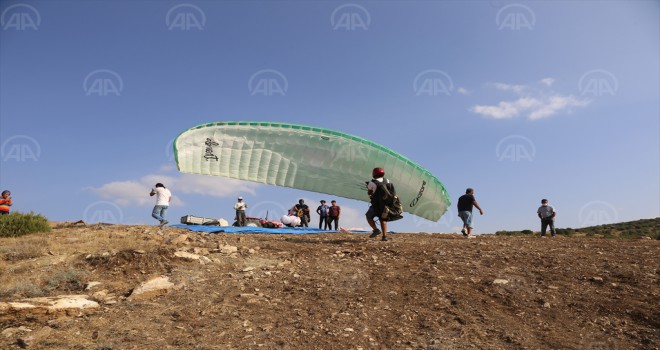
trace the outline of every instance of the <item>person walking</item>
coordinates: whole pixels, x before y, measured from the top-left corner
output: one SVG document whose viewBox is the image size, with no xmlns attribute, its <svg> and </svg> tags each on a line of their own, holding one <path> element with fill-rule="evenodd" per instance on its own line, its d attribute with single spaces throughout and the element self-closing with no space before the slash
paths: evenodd
<svg viewBox="0 0 660 350">
<path fill-rule="evenodd" d="M 541 220 L 541 237 L 545 237 L 547 228 L 549 225 L 552 237 L 556 236 L 555 226 L 554 225 L 554 221 L 556 214 L 555 208 L 548 204 L 548 199 L 542 199 L 541 203 L 542 205 L 538 208 L 537 213 L 538 216 Z"/>
<path fill-rule="evenodd" d="M 320 201 L 321 205 L 317 208 L 316 212 L 319 216 L 319 230 L 321 230 L 323 225 L 323 230 L 328 230 L 328 212 L 329 208 L 326 204 L 326 200 L 322 200 Z"/>
<path fill-rule="evenodd" d="M 372 170 L 372 180 L 367 183 L 367 189 L 371 204 L 366 214 L 367 221 L 373 231 L 369 238 L 374 238 L 381 234 L 382 234 L 381 241 L 387 241 L 386 232 L 387 234 L 387 219 L 382 216 L 385 210 L 386 201 L 389 199 L 386 197 L 396 195 L 390 192 L 393 187 L 389 181 L 384 178 L 385 172 L 383 168 L 378 167 Z M 380 231 L 376 226 L 374 218 L 379 217 L 380 227 Z"/>
<path fill-rule="evenodd" d="M 457 205 L 458 212 L 458 216 L 462 219 L 463 223 L 463 227 L 461 231 L 464 236 L 470 238 L 473 227 L 472 226 L 472 210 L 475 206 L 479 211 L 481 216 L 483 215 L 483 211 L 478 204 L 475 199 L 474 194 L 474 189 L 468 187 L 465 194 L 459 197 Z"/>
<path fill-rule="evenodd" d="M 246 225 L 246 218 L 245 211 L 248 207 L 247 203 L 243 202 L 243 198 L 239 196 L 237 199 L 237 203 L 234 204 L 236 226 L 243 227 Z"/>
<path fill-rule="evenodd" d="M 160 221 L 159 227 L 161 228 L 169 222 L 165 218 L 165 217 L 170 204 L 172 196 L 170 191 L 161 183 L 157 183 L 150 193 L 150 197 L 156 195 L 156 204 L 152 211 L 152 217 Z"/>
<path fill-rule="evenodd" d="M 328 210 L 328 228 L 332 230 L 332 224 L 334 221 L 334 230 L 337 231 L 338 229 L 338 222 L 340 217 L 341 211 L 341 207 L 336 204 L 338 203 L 334 200 L 331 200 L 331 205 Z"/>
<path fill-rule="evenodd" d="M 10 206 L 12 206 L 11 192 L 9 190 L 5 190 L 1 193 L 0 198 L 0 215 L 8 215 L 10 212 Z"/>
</svg>

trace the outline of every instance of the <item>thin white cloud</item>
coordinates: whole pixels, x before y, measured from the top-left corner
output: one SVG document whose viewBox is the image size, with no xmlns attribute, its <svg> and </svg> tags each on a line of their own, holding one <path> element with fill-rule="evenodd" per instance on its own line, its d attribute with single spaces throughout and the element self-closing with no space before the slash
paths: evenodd
<svg viewBox="0 0 660 350">
<path fill-rule="evenodd" d="M 530 112 L 529 117 L 531 120 L 535 120 L 551 116 L 557 113 L 562 110 L 572 107 L 583 107 L 589 104 L 589 100 L 580 100 L 571 95 L 570 96 L 566 96 L 554 95 L 556 96 L 551 96 L 538 108 Z"/>
<path fill-rule="evenodd" d="M 564 111 L 571 111 L 572 108 L 587 106 L 591 101 L 577 98 L 572 95 L 562 95 L 550 90 L 550 86 L 554 83 L 555 79 L 550 77 L 540 80 L 536 86 L 522 85 L 517 85 L 502 83 L 497 83 L 487 84 L 498 90 L 515 92 L 520 98 L 512 100 L 505 100 L 493 105 L 476 105 L 469 108 L 471 112 L 479 114 L 486 117 L 497 119 L 507 119 L 524 116 L 531 120 L 536 120 L 549 117 Z"/>
<path fill-rule="evenodd" d="M 551 86 L 554 83 L 555 79 L 553 78 L 545 78 L 541 80 L 540 83 L 547 86 Z"/>
<path fill-rule="evenodd" d="M 254 195 L 255 191 L 259 184 L 255 183 L 221 177 L 186 174 L 182 174 L 175 183 L 178 191 L 188 194 L 199 194 L 220 197 L 232 197 L 238 194 L 243 194 L 248 193 Z"/>
<path fill-rule="evenodd" d="M 472 112 L 497 119 L 507 119 L 516 117 L 524 111 L 539 105 L 541 103 L 539 100 L 530 98 L 521 98 L 514 101 L 503 101 L 498 103 L 498 105 L 491 106 L 487 105 L 476 105 L 470 109 Z"/>
<path fill-rule="evenodd" d="M 469 95 L 471 92 L 468 90 L 462 87 L 459 87 L 457 90 L 458 93 L 464 95 Z"/>
<path fill-rule="evenodd" d="M 502 83 L 493 83 L 494 87 L 499 90 L 506 91 L 512 91 L 516 93 L 520 94 L 526 91 L 530 87 L 523 85 L 514 85 Z"/>
<path fill-rule="evenodd" d="M 108 183 L 96 188 L 91 187 L 86 189 L 96 194 L 103 199 L 111 201 L 121 206 L 136 205 L 141 206 L 152 202 L 149 196 L 150 189 L 153 185 L 147 185 L 138 181 L 117 181 Z"/>
<path fill-rule="evenodd" d="M 113 202 L 121 206 L 137 205 L 142 206 L 153 203 L 154 199 L 149 196 L 149 192 L 154 185 L 159 182 L 163 184 L 173 192 L 172 204 L 183 207 L 185 205 L 178 195 L 184 194 L 198 194 L 219 197 L 227 197 L 245 193 L 254 194 L 259 184 L 220 177 L 185 174 L 180 174 L 176 176 L 158 175 L 147 175 L 138 180 L 115 181 L 96 187 L 84 188 L 102 198 Z"/>
</svg>

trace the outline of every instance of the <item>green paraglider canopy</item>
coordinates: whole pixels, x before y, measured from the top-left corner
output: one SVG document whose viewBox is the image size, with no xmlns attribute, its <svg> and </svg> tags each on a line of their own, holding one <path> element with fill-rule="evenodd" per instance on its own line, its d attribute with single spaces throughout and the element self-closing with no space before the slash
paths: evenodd
<svg viewBox="0 0 660 350">
<path fill-rule="evenodd" d="M 365 182 L 369 180 L 373 167 L 385 168 L 385 177 L 394 184 L 405 211 L 414 215 L 434 221 L 438 221 L 451 204 L 446 190 L 440 181 L 421 166 L 389 148 L 356 136 L 333 130 L 294 124 L 269 122 L 227 121 L 200 125 L 182 132 L 173 143 L 178 170 L 185 173 L 219 176 L 322 193 L 369 202 Z"/>
</svg>

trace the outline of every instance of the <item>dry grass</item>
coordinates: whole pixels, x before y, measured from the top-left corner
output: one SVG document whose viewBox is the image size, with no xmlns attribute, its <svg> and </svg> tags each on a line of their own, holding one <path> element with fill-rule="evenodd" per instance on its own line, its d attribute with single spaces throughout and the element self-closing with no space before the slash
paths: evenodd
<svg viewBox="0 0 660 350">
<path fill-rule="evenodd" d="M 18 261 L 31 259 L 39 257 L 43 255 L 48 251 L 49 245 L 49 240 L 42 235 L 33 235 L 35 236 L 16 238 L 8 238 L 0 240 L 0 260 L 11 261 Z"/>
<path fill-rule="evenodd" d="M 149 227 L 127 227 L 120 226 L 112 227 L 94 226 L 62 229 L 55 228 L 52 232 L 36 235 L 27 235 L 19 237 L 0 238 L 0 299 L 10 299 L 24 297 L 35 297 L 72 292 L 82 291 L 90 276 L 90 271 L 97 269 L 128 270 L 135 271 L 148 267 L 163 271 L 168 269 L 167 260 L 162 257 L 172 253 L 160 252 L 160 242 L 157 229 Z M 134 250 L 143 250 L 146 254 L 136 254 Z M 97 261 L 104 253 L 107 257 Z M 97 258 L 85 259 L 90 255 Z"/>
</svg>

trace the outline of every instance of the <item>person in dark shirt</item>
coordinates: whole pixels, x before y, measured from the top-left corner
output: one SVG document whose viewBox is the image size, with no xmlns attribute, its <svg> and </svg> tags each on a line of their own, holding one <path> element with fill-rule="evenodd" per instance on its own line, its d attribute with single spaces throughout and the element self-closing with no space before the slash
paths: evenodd
<svg viewBox="0 0 660 350">
<path fill-rule="evenodd" d="M 338 230 L 338 222 L 340 215 L 341 211 L 341 207 L 337 205 L 336 201 L 332 199 L 331 204 L 330 208 L 329 206 L 328 228 L 332 230 L 332 224 L 334 221 L 334 231 Z"/>
<path fill-rule="evenodd" d="M 471 237 L 472 225 L 472 210 L 475 206 L 479 211 L 481 216 L 483 215 L 483 211 L 478 204 L 475 199 L 474 195 L 474 191 L 471 187 L 466 189 L 466 194 L 460 197 L 457 204 L 458 215 L 462 220 L 464 224 L 461 233 L 466 237 Z"/>
<path fill-rule="evenodd" d="M 308 227 L 308 224 L 310 220 L 310 211 L 309 207 L 305 204 L 303 199 L 300 199 L 298 204 L 294 205 L 295 206 L 291 209 L 294 213 L 294 215 L 300 217 L 301 221 L 301 226 Z"/>
<path fill-rule="evenodd" d="M 541 220 L 542 226 L 541 233 L 541 237 L 545 237 L 547 228 L 549 225 L 552 237 L 556 237 L 556 232 L 554 224 L 554 220 L 556 215 L 556 212 L 554 207 L 548 204 L 548 199 L 542 199 L 541 203 L 543 204 L 538 208 L 537 213 L 538 216 Z"/>
<path fill-rule="evenodd" d="M 316 212 L 319 216 L 319 230 L 323 228 L 323 229 L 327 230 L 328 228 L 328 214 L 329 208 L 326 204 L 326 200 L 322 200 L 320 201 L 321 205 L 317 208 Z"/>
</svg>

